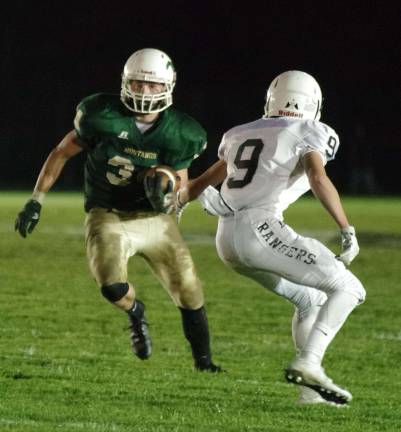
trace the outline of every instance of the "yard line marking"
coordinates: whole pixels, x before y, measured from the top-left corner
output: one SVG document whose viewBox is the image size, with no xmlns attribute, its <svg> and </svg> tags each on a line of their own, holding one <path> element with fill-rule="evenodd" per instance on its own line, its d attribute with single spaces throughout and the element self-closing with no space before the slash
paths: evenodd
<svg viewBox="0 0 401 432">
<path fill-rule="evenodd" d="M 76 429 L 87 430 L 113 431 L 117 431 L 121 428 L 118 426 L 113 424 L 92 422 L 57 422 L 56 428 L 63 426 Z M 19 420 L 0 418 L 0 424 L 7 425 L 11 425 L 32 426 L 36 428 L 40 428 L 44 425 L 49 425 L 48 421 L 23 420 Z"/>
</svg>

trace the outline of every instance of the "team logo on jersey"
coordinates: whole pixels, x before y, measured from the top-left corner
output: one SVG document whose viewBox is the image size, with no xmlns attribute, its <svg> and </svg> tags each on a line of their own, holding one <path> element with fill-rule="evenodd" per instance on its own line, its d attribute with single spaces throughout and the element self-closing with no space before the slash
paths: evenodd
<svg viewBox="0 0 401 432">
<path fill-rule="evenodd" d="M 281 254 L 285 256 L 302 262 L 309 265 L 316 263 L 316 254 L 311 253 L 306 250 L 285 244 L 279 237 L 271 228 L 267 222 L 263 222 L 256 227 L 256 233 L 261 240 L 271 248 Z M 281 221 L 280 224 L 283 228 Z"/>
<path fill-rule="evenodd" d="M 121 131 L 119 135 L 118 134 L 118 138 L 124 139 L 127 140 L 129 139 L 128 132 L 126 131 Z"/>
<path fill-rule="evenodd" d="M 130 147 L 126 147 L 125 149 L 124 147 L 124 152 L 137 157 L 145 159 L 156 159 L 158 158 L 158 154 L 154 152 L 146 152 L 142 150 L 135 149 Z"/>
</svg>

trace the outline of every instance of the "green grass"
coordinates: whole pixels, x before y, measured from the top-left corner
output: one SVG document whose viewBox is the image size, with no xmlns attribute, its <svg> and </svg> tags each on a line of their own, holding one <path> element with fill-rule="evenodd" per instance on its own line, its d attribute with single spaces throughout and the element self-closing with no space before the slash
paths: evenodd
<svg viewBox="0 0 401 432">
<path fill-rule="evenodd" d="M 401 287 L 399 278 L 401 265 L 401 199 L 392 198 L 346 198 L 344 204 L 359 235 L 361 252 L 351 268 L 366 286 L 368 296 L 365 304 L 356 309 L 328 350 L 324 364 L 330 375 L 353 393 L 354 399 L 349 409 L 339 409 L 325 406 L 297 406 L 297 390 L 283 380 L 283 370 L 293 356 L 290 328 L 292 309 L 290 304 L 262 289 L 253 282 L 235 274 L 219 261 L 214 246 L 216 219 L 203 213 L 197 204 L 192 204 L 183 216 L 182 231 L 187 239 L 205 289 L 215 361 L 227 370 L 227 374 L 213 375 L 193 372 L 190 352 L 182 333 L 179 313 L 150 271 L 138 257 L 130 261 L 130 278 L 138 287 L 138 297 L 146 302 L 155 352 L 149 361 L 143 362 L 133 357 L 130 350 L 126 316 L 103 300 L 88 270 L 84 251 L 82 198 L 79 194 L 53 193 L 47 197 L 40 223 L 31 237 L 22 240 L 12 229 L 15 216 L 25 202 L 28 193 L 3 193 L 0 199 L 0 431 L 117 431 L 186 431 L 200 432 L 207 431 L 339 431 L 398 431 L 401 424 L 400 388 L 401 330 Z M 315 200 L 305 197 L 288 211 L 286 221 L 299 232 L 313 235 L 323 240 L 335 251 L 339 251 L 339 239 L 334 225 Z"/>
</svg>

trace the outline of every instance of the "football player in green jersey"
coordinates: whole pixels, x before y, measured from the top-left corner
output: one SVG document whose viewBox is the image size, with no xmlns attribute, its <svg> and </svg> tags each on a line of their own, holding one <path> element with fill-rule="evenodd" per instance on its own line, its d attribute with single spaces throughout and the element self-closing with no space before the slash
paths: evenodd
<svg viewBox="0 0 401 432">
<path fill-rule="evenodd" d="M 181 312 L 184 333 L 191 346 L 196 369 L 217 372 L 222 370 L 212 362 L 207 321 L 201 284 L 197 276 L 190 253 L 181 236 L 174 218 L 167 214 L 172 207 L 173 193 L 160 190 L 160 182 L 155 181 L 153 191 L 144 191 L 143 174 L 148 168 L 165 164 L 176 170 L 184 188 L 188 178 L 187 170 L 193 160 L 206 148 L 206 132 L 196 121 L 186 114 L 172 108 L 172 93 L 177 77 L 170 58 L 163 52 L 156 49 L 142 49 L 132 54 L 124 66 L 120 96 L 108 94 L 96 94 L 86 98 L 78 105 L 73 128 L 50 153 L 41 170 L 33 194 L 17 217 L 15 227 L 23 237 L 32 232 L 38 222 L 44 197 L 59 176 L 66 162 L 72 157 L 85 150 L 87 154 L 85 169 L 85 210 L 87 214 L 85 222 L 87 254 L 90 269 L 106 299 L 128 313 L 133 351 L 141 359 L 147 359 L 151 355 L 152 347 L 144 312 L 145 306 L 136 296 L 133 283 L 128 281 L 127 270 L 128 259 L 137 253 L 146 260 Z M 164 199 L 159 198 L 164 193 Z"/>
</svg>

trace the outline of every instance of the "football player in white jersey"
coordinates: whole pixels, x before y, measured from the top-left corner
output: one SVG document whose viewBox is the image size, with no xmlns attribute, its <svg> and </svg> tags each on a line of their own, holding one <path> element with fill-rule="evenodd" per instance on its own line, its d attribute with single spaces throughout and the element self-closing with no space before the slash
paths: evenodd
<svg viewBox="0 0 401 432">
<path fill-rule="evenodd" d="M 354 229 L 349 223 L 336 188 L 325 173 L 325 164 L 334 158 L 339 146 L 339 138 L 333 129 L 319 121 L 322 98 L 320 87 L 311 75 L 298 71 L 287 71 L 274 78 L 267 92 L 264 117 L 252 122 L 235 127 L 224 134 L 218 152 L 219 160 L 200 176 L 189 183 L 187 190 L 180 193 L 179 200 L 180 206 L 198 197 L 207 211 L 219 216 L 216 242 L 218 253 L 223 262 L 239 273 L 252 279 L 293 303 L 296 309 L 292 322 L 292 332 L 297 354 L 285 371 L 286 380 L 300 386 L 300 403 L 322 403 L 346 405 L 352 398 L 349 392 L 335 384 L 325 373 L 322 367 L 322 361 L 327 348 L 353 309 L 365 300 L 365 291 L 360 281 L 346 268 L 360 251 Z M 283 222 L 283 211 L 310 188 L 340 228 L 342 252 L 338 257 L 318 240 L 301 236 Z M 220 193 L 213 187 L 223 182 Z"/>
</svg>

